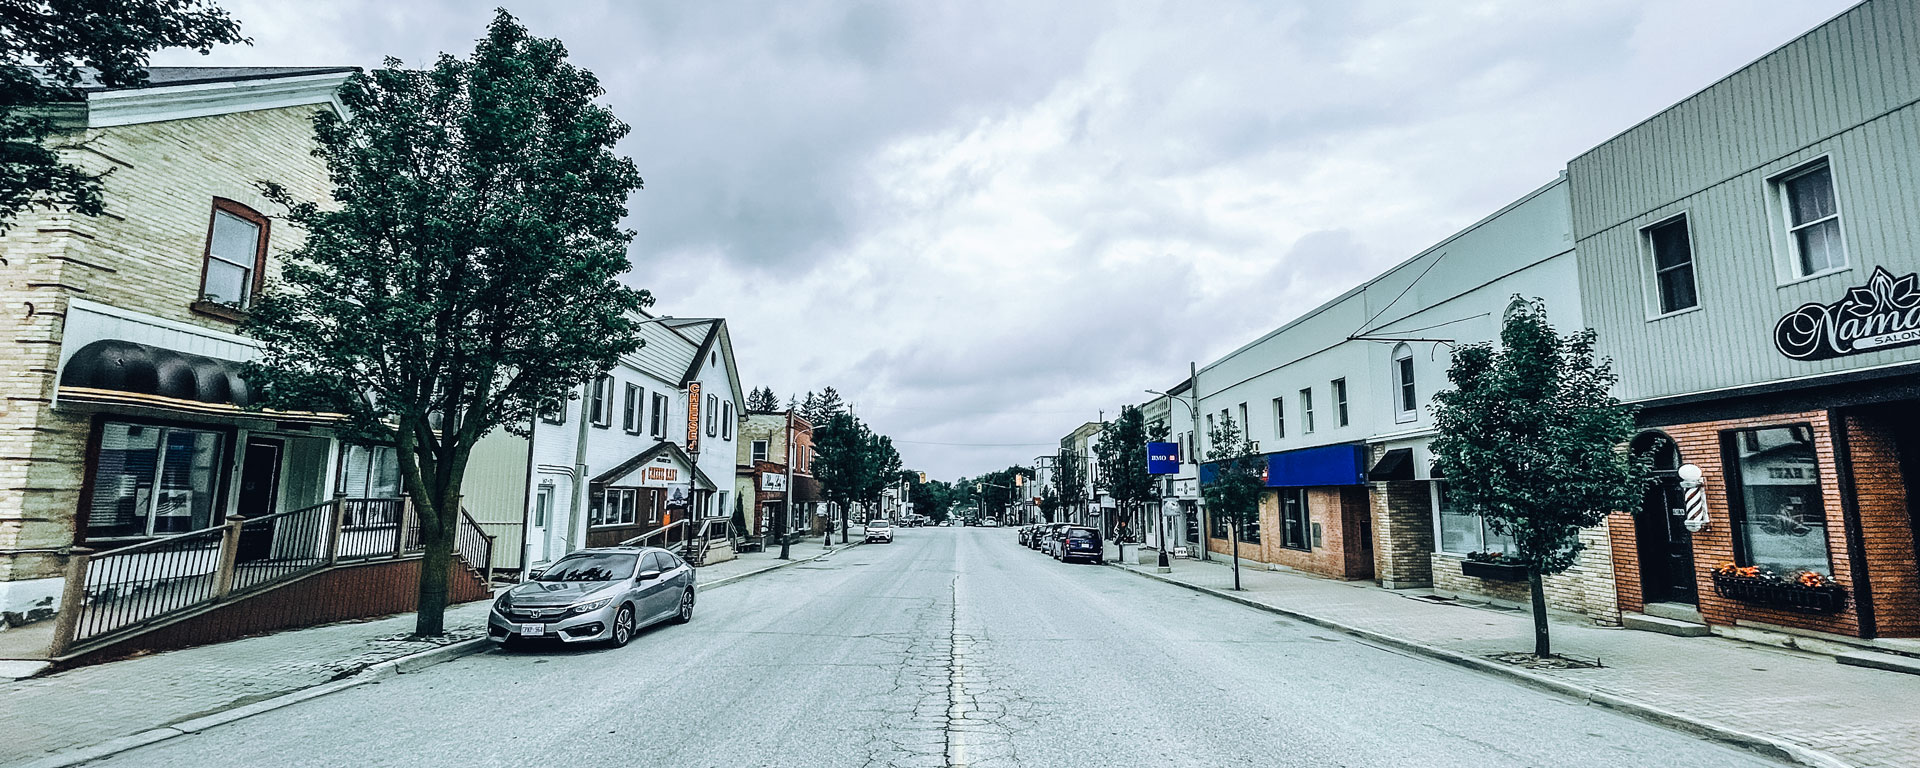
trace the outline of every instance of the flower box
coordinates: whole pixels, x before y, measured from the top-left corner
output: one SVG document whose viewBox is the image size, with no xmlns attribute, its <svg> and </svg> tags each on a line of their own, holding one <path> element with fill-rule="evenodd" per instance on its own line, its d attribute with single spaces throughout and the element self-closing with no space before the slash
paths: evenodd
<svg viewBox="0 0 1920 768">
<path fill-rule="evenodd" d="M 1716 593 L 1725 598 L 1798 612 L 1825 614 L 1837 613 L 1844 609 L 1846 602 L 1846 589 L 1837 585 L 1809 586 L 1767 578 L 1730 575 L 1715 572 L 1712 577 Z"/>
<path fill-rule="evenodd" d="M 1483 579 L 1503 581 L 1526 581 L 1528 577 L 1528 569 L 1526 565 L 1518 563 L 1507 563 L 1469 559 L 1461 561 L 1461 570 L 1464 575 Z"/>
</svg>

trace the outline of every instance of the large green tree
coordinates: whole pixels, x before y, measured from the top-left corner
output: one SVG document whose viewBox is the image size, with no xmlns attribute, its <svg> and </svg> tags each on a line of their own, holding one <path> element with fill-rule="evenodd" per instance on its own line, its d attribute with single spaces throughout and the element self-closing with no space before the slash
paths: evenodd
<svg viewBox="0 0 1920 768">
<path fill-rule="evenodd" d="M 822 494 L 828 501 L 838 505 L 841 511 L 841 530 L 843 542 L 847 536 L 846 519 L 851 513 L 853 503 L 862 499 L 870 447 L 870 430 L 851 414 L 839 412 L 816 424 L 813 439 L 814 456 L 811 471 L 821 487 Z"/>
<path fill-rule="evenodd" d="M 1211 514 L 1222 518 L 1228 524 L 1235 590 L 1241 589 L 1237 549 L 1244 526 L 1257 520 L 1259 499 L 1265 484 L 1265 458 L 1258 453 L 1257 444 L 1246 438 L 1240 426 L 1229 416 L 1223 415 L 1222 421 L 1209 431 L 1209 446 L 1206 458 L 1212 469 L 1203 472 L 1202 495 Z"/>
<path fill-rule="evenodd" d="M 1163 423 L 1147 424 L 1139 407 L 1127 405 L 1122 407 L 1116 418 L 1104 424 L 1094 450 L 1103 490 L 1116 502 L 1118 538 L 1123 541 L 1138 541 L 1138 532 L 1133 529 L 1142 505 L 1158 498 L 1159 479 L 1147 472 L 1147 442 L 1165 439 L 1169 428 Z"/>
<path fill-rule="evenodd" d="M 746 405 L 749 412 L 773 412 L 780 410 L 780 401 L 771 389 L 767 387 L 760 387 L 749 392 Z"/>
<path fill-rule="evenodd" d="M 395 445 L 404 488 L 416 502 L 425 549 L 416 632 L 441 635 L 464 474 L 473 445 L 496 426 L 522 430 L 540 405 L 607 371 L 621 355 L 637 349 L 636 313 L 652 299 L 620 282 L 633 233 L 620 228 L 628 196 L 642 185 L 633 163 L 612 150 L 629 129 L 595 101 L 603 92 L 592 73 L 570 64 L 559 40 L 536 38 L 503 10 L 467 59 L 444 55 L 428 70 L 405 69 L 397 61 L 349 80 L 338 95 L 348 118 L 326 110 L 315 119 L 319 149 L 334 186 L 332 205 L 294 199 L 276 185 L 268 193 L 289 208 L 288 220 L 307 231 L 304 245 L 288 257 L 282 277 L 254 306 L 246 331 L 264 341 L 264 356 L 250 368 L 249 379 L 263 383 L 269 407 L 342 412 L 358 436 Z"/>
<path fill-rule="evenodd" d="M 1504 323 L 1498 347 L 1486 342 L 1456 349 L 1448 374 L 1456 389 L 1435 393 L 1433 412 L 1438 434 L 1430 445 L 1446 481 L 1448 497 L 1458 508 L 1476 511 L 1494 533 L 1512 537 L 1515 550 L 1501 559 L 1527 566 L 1535 628 L 1535 655 L 1552 655 L 1542 576 L 1562 572 L 1574 565 L 1583 547 L 1579 531 L 1598 524 L 1612 509 L 1627 509 L 1637 502 L 1646 472 L 1642 460 L 1621 448 L 1633 435 L 1633 411 L 1608 394 L 1616 379 L 1607 361 L 1594 358 L 1595 334 L 1591 329 L 1561 337 L 1551 326 L 1543 300 L 1517 302 Z"/>
<path fill-rule="evenodd" d="M 78 87 L 85 78 L 115 89 L 145 84 L 150 54 L 166 48 L 191 48 L 205 55 L 214 45 L 244 42 L 237 23 L 223 10 L 201 0 L 0 0 L 0 234 L 26 208 L 67 209 L 94 216 L 103 211 L 102 176 L 63 161 L 59 153 L 69 140 L 79 142 L 78 125 L 61 106 L 85 98 Z"/>
</svg>

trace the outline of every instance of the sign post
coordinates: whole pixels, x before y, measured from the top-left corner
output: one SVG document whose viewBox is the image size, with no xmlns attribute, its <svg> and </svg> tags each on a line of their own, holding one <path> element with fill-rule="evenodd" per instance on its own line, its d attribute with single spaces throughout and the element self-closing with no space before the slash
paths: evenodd
<svg viewBox="0 0 1920 768">
<path fill-rule="evenodd" d="M 1148 473 L 1155 476 L 1178 474 L 1180 465 L 1178 444 L 1171 442 L 1148 442 L 1147 447 L 1147 457 Z M 1171 570 L 1166 537 L 1167 514 L 1156 516 L 1156 540 L 1157 559 L 1156 572 L 1168 574 Z"/>
</svg>

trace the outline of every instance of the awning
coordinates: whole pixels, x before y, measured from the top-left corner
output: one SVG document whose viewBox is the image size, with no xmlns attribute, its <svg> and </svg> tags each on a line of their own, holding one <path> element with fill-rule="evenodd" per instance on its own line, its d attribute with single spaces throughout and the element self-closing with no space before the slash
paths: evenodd
<svg viewBox="0 0 1920 768">
<path fill-rule="evenodd" d="M 620 486 L 625 487 L 669 487 L 677 485 L 689 485 L 695 490 L 717 490 L 718 486 L 700 469 L 690 456 L 675 443 L 662 441 L 589 481 L 590 487 Z"/>
<path fill-rule="evenodd" d="M 1266 470 L 1265 487 L 1311 487 L 1364 485 L 1366 481 L 1365 444 L 1337 444 L 1268 454 L 1264 456 Z M 1212 484 L 1217 473 L 1217 461 L 1201 464 L 1199 478 L 1201 486 Z"/>
<path fill-rule="evenodd" d="M 62 372 L 59 386 L 85 391 L 120 392 L 188 402 L 246 407 L 253 399 L 250 387 L 240 374 L 241 363 L 121 340 L 100 340 L 88 344 L 73 354 Z"/>
<path fill-rule="evenodd" d="M 1397 448 L 1386 451 L 1382 458 L 1368 471 L 1367 478 L 1373 481 L 1410 481 L 1415 479 L 1414 467 L 1411 448 Z"/>
</svg>

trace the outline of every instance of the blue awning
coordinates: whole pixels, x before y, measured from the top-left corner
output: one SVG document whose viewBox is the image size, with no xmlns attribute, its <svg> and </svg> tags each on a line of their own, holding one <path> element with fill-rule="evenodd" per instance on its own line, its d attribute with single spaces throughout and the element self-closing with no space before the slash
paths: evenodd
<svg viewBox="0 0 1920 768">
<path fill-rule="evenodd" d="M 1265 456 L 1267 470 L 1266 487 L 1308 487 L 1365 485 L 1366 447 L 1362 444 L 1341 444 L 1274 453 Z M 1213 483 L 1217 470 L 1216 463 L 1201 464 L 1199 478 L 1202 485 Z"/>
</svg>

